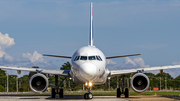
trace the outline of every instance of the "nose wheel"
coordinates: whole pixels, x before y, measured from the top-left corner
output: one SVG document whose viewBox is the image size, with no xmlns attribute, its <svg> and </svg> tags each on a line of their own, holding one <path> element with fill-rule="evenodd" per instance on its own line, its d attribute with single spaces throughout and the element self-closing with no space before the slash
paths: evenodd
<svg viewBox="0 0 180 101">
<path fill-rule="evenodd" d="M 92 99 L 93 97 L 92 93 L 85 93 L 84 95 L 84 99 Z"/>
<path fill-rule="evenodd" d="M 84 99 L 92 99 L 93 97 L 92 93 L 90 92 L 90 88 L 91 87 L 87 86 L 88 91 L 89 92 L 84 94 Z"/>
</svg>

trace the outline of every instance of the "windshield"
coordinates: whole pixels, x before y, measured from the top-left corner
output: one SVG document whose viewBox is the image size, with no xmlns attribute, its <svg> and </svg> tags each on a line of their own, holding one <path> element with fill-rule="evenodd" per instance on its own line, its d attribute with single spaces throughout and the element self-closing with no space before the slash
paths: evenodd
<svg viewBox="0 0 180 101">
<path fill-rule="evenodd" d="M 79 57 L 81 56 L 76 56 L 74 60 L 75 61 L 79 60 Z"/>
<path fill-rule="evenodd" d="M 94 56 L 89 56 L 88 59 L 91 60 L 96 60 L 96 57 Z"/>
<path fill-rule="evenodd" d="M 74 59 L 74 61 L 81 60 L 97 60 L 102 61 L 101 57 L 99 56 L 76 56 Z"/>
<path fill-rule="evenodd" d="M 97 60 L 102 61 L 102 60 L 100 56 L 96 56 Z"/>
<path fill-rule="evenodd" d="M 81 56 L 80 60 L 87 60 L 87 56 Z"/>
</svg>

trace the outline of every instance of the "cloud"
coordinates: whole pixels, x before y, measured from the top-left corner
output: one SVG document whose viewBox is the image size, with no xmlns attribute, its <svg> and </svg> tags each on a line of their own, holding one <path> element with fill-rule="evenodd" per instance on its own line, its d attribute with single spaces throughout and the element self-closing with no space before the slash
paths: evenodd
<svg viewBox="0 0 180 101">
<path fill-rule="evenodd" d="M 144 68 L 151 67 L 149 65 L 145 65 L 145 63 L 143 59 L 139 57 L 138 58 L 134 58 L 133 60 L 128 57 L 126 57 L 124 63 L 120 65 L 124 66 L 122 67 L 126 67 L 126 66 L 130 68 Z"/>
<path fill-rule="evenodd" d="M 174 65 L 180 65 L 180 62 L 174 61 L 176 62 L 171 63 Z"/>
<path fill-rule="evenodd" d="M 137 66 L 135 62 L 135 61 L 132 60 L 128 57 L 126 57 L 125 60 L 124 64 L 125 63 L 124 65 L 131 65 L 136 67 Z"/>
<path fill-rule="evenodd" d="M 125 57 L 127 58 L 124 58 L 124 62 L 122 63 L 116 63 L 116 62 L 112 60 L 108 60 L 107 62 L 108 64 L 107 65 L 109 69 L 127 69 L 140 68 L 144 68 L 151 67 L 149 65 L 145 65 L 145 63 L 143 59 L 139 57 L 138 58 L 130 59 L 129 57 Z"/>
<path fill-rule="evenodd" d="M 54 69 L 59 69 L 59 66 L 63 64 L 65 62 L 63 61 L 59 61 L 58 64 L 51 63 L 51 61 L 46 61 L 44 58 L 43 60 L 43 55 L 39 53 L 36 51 L 35 51 L 32 53 L 26 52 L 28 53 L 22 53 L 22 56 L 18 58 L 16 57 L 10 56 L 7 52 L 6 54 L 6 49 L 9 48 L 11 48 L 14 44 L 15 46 L 14 38 L 11 38 L 8 33 L 4 34 L 3 35 L 0 31 L 0 65 L 3 66 L 9 66 L 24 67 L 31 68 L 33 66 L 38 66 L 43 69 L 48 69 L 50 68 L 56 70 Z M 17 75 L 17 71 L 9 70 L 7 70 L 9 74 L 13 74 Z M 28 74 L 28 72 L 22 72 L 22 74 L 17 76 L 21 76 L 27 74 Z"/>
<path fill-rule="evenodd" d="M 8 48 L 9 48 L 15 44 L 14 39 L 15 38 L 11 38 L 10 39 L 9 34 L 6 33 L 4 36 L 0 31 L 0 57 L 3 57 L 4 54 L 6 54 L 5 49 Z"/>
<path fill-rule="evenodd" d="M 7 54 L 4 54 L 2 59 L 7 62 L 13 62 L 14 61 L 13 57 Z"/>
<path fill-rule="evenodd" d="M 109 59 L 107 60 L 107 64 L 118 64 L 114 61 Z"/>
<path fill-rule="evenodd" d="M 43 63 L 44 62 L 43 55 L 38 53 L 37 51 L 33 51 L 35 52 L 32 54 L 28 52 L 27 53 L 23 53 L 22 56 L 22 57 L 27 58 L 32 62 L 32 63 L 37 62 Z"/>
<path fill-rule="evenodd" d="M 145 65 L 145 63 L 143 59 L 141 58 L 136 58 L 133 60 L 136 64 L 137 65 L 142 68 L 146 68 L 151 67 L 149 65 Z"/>
<path fill-rule="evenodd" d="M 0 58 L 0 65 L 3 66 L 10 66 L 21 67 L 25 67 L 30 68 L 34 66 L 37 66 L 42 69 L 50 69 L 48 68 L 55 69 L 53 70 L 59 69 L 59 63 L 58 66 L 53 64 L 53 63 L 50 62 L 52 61 L 45 61 L 47 60 L 43 59 L 43 56 L 36 51 L 34 51 L 33 54 L 29 53 L 30 52 L 24 53 L 23 53 L 21 58 L 14 58 L 11 56 L 7 54 L 4 54 L 3 57 Z M 6 70 L 10 75 L 18 75 L 18 78 L 19 77 L 24 76 L 22 75 L 26 75 L 30 72 L 21 71 L 23 72 L 19 75 L 17 74 L 17 71 L 15 70 Z"/>
</svg>

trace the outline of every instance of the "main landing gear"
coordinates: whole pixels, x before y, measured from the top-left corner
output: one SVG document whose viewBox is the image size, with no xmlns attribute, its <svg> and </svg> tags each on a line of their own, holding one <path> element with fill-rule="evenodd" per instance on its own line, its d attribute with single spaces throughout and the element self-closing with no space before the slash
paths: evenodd
<svg viewBox="0 0 180 101">
<path fill-rule="evenodd" d="M 122 92 L 120 88 L 117 88 L 117 98 L 120 98 L 123 93 L 125 96 L 125 98 L 129 98 L 129 90 L 130 89 L 126 88 L 124 93 L 122 89 Z"/>
<path fill-rule="evenodd" d="M 84 94 L 84 99 L 92 99 L 93 97 L 92 93 L 90 91 L 90 87 L 92 87 L 92 83 L 90 82 L 85 84 L 87 87 L 88 91 L 89 92 Z"/>
<path fill-rule="evenodd" d="M 63 98 L 63 89 L 58 89 L 52 88 L 51 97 L 54 98 L 55 98 L 56 94 L 59 94 L 60 98 Z M 55 90 L 56 90 L 56 91 L 55 92 Z M 60 90 L 60 91 L 59 92 L 59 90 Z"/>
<path fill-rule="evenodd" d="M 59 89 L 58 80 L 58 75 L 55 75 L 55 88 L 52 88 L 51 97 L 54 98 L 55 98 L 56 94 L 59 94 L 59 97 L 62 98 L 63 98 L 63 89 Z M 66 78 L 65 78 L 61 81 L 60 86 L 62 83 Z"/>
<path fill-rule="evenodd" d="M 127 98 L 129 97 L 129 89 L 127 88 L 126 87 L 124 92 L 124 85 L 125 79 L 124 81 L 125 75 L 122 75 L 122 82 L 121 89 L 119 88 L 117 88 L 117 98 L 120 98 L 122 93 L 123 95 L 124 93 L 126 99 Z"/>
</svg>

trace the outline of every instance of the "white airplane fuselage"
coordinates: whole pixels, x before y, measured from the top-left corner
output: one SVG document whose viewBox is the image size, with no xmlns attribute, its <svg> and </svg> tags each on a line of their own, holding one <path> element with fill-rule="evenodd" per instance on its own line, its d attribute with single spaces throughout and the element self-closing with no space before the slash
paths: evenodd
<svg viewBox="0 0 180 101">
<path fill-rule="evenodd" d="M 76 84 L 84 84 L 88 82 L 91 82 L 96 85 L 97 84 L 101 84 L 105 83 L 108 75 L 109 71 L 106 67 L 106 58 L 104 54 L 103 54 L 101 50 L 100 50 L 94 46 L 84 46 L 76 51 L 73 55 L 71 59 L 71 70 L 70 74 L 73 80 Z"/>
<path fill-rule="evenodd" d="M 93 83 L 94 84 L 102 84 L 106 82 L 107 77 L 109 73 L 109 71 L 106 67 L 106 58 L 104 54 L 97 48 L 93 45 L 93 30 L 92 26 L 93 18 L 93 13 L 92 2 L 91 4 L 90 21 L 90 41 L 88 46 L 85 46 L 79 49 L 75 52 L 71 58 L 71 70 L 70 74 L 74 82 L 77 84 Z"/>
</svg>

